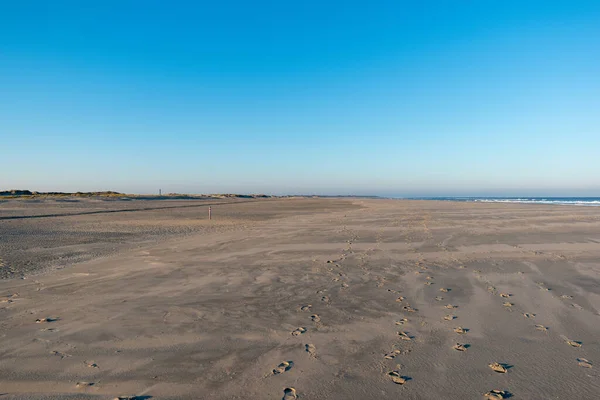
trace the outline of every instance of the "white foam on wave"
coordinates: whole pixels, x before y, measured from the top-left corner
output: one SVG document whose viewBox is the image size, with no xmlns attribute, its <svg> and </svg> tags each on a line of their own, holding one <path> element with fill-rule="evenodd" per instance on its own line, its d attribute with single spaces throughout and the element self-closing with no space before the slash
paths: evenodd
<svg viewBox="0 0 600 400">
<path fill-rule="evenodd" d="M 496 203 L 513 203 L 536 204 L 566 205 L 589 206 L 600 206 L 600 200 L 576 200 L 554 199 L 543 199 L 521 198 L 481 198 L 479 199 L 472 199 L 471 201 L 479 202 Z"/>
</svg>

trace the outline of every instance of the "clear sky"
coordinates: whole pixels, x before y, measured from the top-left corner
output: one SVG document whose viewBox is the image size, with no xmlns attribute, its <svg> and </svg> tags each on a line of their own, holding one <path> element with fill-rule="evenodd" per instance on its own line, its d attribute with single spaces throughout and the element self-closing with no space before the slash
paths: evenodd
<svg viewBox="0 0 600 400">
<path fill-rule="evenodd" d="M 600 195 L 600 1 L 505 0 L 389 1 L 147 1 L 43 1 L 0 1 L 0 189 L 63 190 L 113 190 L 138 193 L 163 192 L 235 192 L 406 195 Z"/>
</svg>

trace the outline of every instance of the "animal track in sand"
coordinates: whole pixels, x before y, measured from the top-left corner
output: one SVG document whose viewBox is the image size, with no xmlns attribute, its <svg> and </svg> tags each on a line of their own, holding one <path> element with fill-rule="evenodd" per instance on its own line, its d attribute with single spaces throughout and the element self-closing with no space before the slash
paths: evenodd
<svg viewBox="0 0 600 400">
<path fill-rule="evenodd" d="M 323 296 L 321 299 L 321 301 L 328 303 L 330 302 L 330 300 L 329 296 Z"/>
<path fill-rule="evenodd" d="M 394 383 L 401 385 L 405 384 L 410 378 L 403 376 L 401 376 L 399 372 L 395 371 L 392 371 L 388 373 Z"/>
<path fill-rule="evenodd" d="M 530 318 L 530 319 L 535 317 L 536 315 L 537 314 L 529 313 L 523 313 L 523 316 L 526 318 Z"/>
<path fill-rule="evenodd" d="M 311 316 L 311 320 L 316 323 L 319 323 L 321 320 L 320 316 L 316 314 L 312 315 Z"/>
<path fill-rule="evenodd" d="M 508 302 L 504 302 L 503 305 L 505 307 L 510 307 L 514 306 L 514 303 Z"/>
<path fill-rule="evenodd" d="M 445 315 L 443 319 L 447 321 L 451 321 L 457 318 L 456 316 L 452 315 Z"/>
<path fill-rule="evenodd" d="M 464 334 L 468 332 L 470 330 L 459 326 L 453 329 L 455 333 L 462 334 Z"/>
<path fill-rule="evenodd" d="M 84 363 L 87 367 L 92 368 L 99 368 L 99 366 L 95 363 L 91 361 L 85 361 Z"/>
<path fill-rule="evenodd" d="M 59 318 L 48 317 L 44 318 L 36 319 L 35 323 L 48 323 L 58 321 Z"/>
<path fill-rule="evenodd" d="M 428 280 L 432 280 L 435 279 L 431 276 L 428 276 L 424 279 Z"/>
<path fill-rule="evenodd" d="M 405 300 L 406 298 L 403 296 L 399 296 L 396 300 L 396 302 L 401 302 Z"/>
<path fill-rule="evenodd" d="M 458 308 L 458 306 L 450 304 L 445 305 L 447 306 L 443 306 L 447 309 L 454 309 Z"/>
<path fill-rule="evenodd" d="M 573 296 L 568 295 L 564 294 L 560 296 L 563 299 L 573 299 Z"/>
<path fill-rule="evenodd" d="M 77 382 L 76 385 L 77 388 L 81 388 L 90 387 L 94 385 L 96 383 L 90 382 L 85 382 L 81 381 L 83 382 Z"/>
<path fill-rule="evenodd" d="M 296 400 L 297 398 L 297 393 L 295 388 L 291 387 L 289 388 L 285 388 L 284 391 L 284 395 L 282 399 L 283 400 Z"/>
<path fill-rule="evenodd" d="M 408 319 L 407 318 L 403 318 L 401 319 L 396 321 L 395 324 L 398 325 L 402 325 L 407 322 L 408 322 Z"/>
<path fill-rule="evenodd" d="M 440 296 L 436 296 L 435 299 L 437 301 L 442 301 L 444 298 Z"/>
<path fill-rule="evenodd" d="M 469 346 L 470 345 L 465 345 L 458 343 L 456 343 L 453 347 L 455 350 L 463 352 L 466 351 Z"/>
<path fill-rule="evenodd" d="M 588 360 L 584 358 L 577 358 L 578 364 L 580 366 L 586 368 L 592 368 L 593 364 Z"/>
<path fill-rule="evenodd" d="M 496 292 L 496 288 L 493 286 L 488 286 L 487 289 L 487 291 L 491 293 L 495 293 Z"/>
<path fill-rule="evenodd" d="M 446 293 L 451 291 L 451 289 L 447 288 L 440 288 L 439 290 L 440 292 L 444 292 Z"/>
<path fill-rule="evenodd" d="M 508 393 L 504 391 L 495 389 L 493 389 L 484 394 L 484 397 L 488 399 L 503 399 L 508 398 Z"/>
<path fill-rule="evenodd" d="M 405 305 L 407 306 L 403 306 L 403 310 L 409 312 L 415 312 L 418 310 L 416 309 L 415 309 L 409 305 Z"/>
<path fill-rule="evenodd" d="M 511 297 L 512 295 L 513 294 L 504 293 L 500 293 L 500 297 L 507 298 Z"/>
<path fill-rule="evenodd" d="M 300 327 L 291 332 L 291 333 L 293 336 L 297 336 L 302 334 L 306 332 L 306 328 L 302 327 Z"/>
<path fill-rule="evenodd" d="M 402 340 L 406 340 L 409 341 L 413 339 L 413 337 L 412 337 L 405 332 L 403 331 L 399 331 L 398 334 Z"/>
<path fill-rule="evenodd" d="M 494 371 L 500 373 L 506 373 L 507 371 L 507 370 L 504 365 L 496 362 L 494 362 L 487 365 Z"/>
<path fill-rule="evenodd" d="M 425 285 L 429 286 L 434 284 L 434 282 L 428 281 L 424 283 Z"/>
<path fill-rule="evenodd" d="M 390 359 L 390 360 L 395 358 L 395 357 L 401 353 L 401 351 L 396 349 L 384 355 L 385 360 L 386 359 Z"/>
<path fill-rule="evenodd" d="M 272 374 L 275 375 L 281 374 L 291 369 L 293 364 L 292 362 L 284 361 L 277 366 L 277 367 L 272 370 Z"/>
<path fill-rule="evenodd" d="M 300 307 L 300 310 L 303 311 L 310 311 L 312 306 L 313 305 L 308 304 L 306 305 L 304 305 Z"/>
<path fill-rule="evenodd" d="M 548 327 L 545 326 L 540 324 L 537 324 L 536 323 L 535 328 L 540 331 L 546 332 L 548 331 Z"/>
</svg>

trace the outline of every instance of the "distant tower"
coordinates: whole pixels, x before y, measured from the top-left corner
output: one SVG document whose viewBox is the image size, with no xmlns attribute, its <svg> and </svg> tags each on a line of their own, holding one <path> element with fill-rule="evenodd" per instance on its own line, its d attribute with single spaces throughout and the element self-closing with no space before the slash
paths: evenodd
<svg viewBox="0 0 600 400">
<path fill-rule="evenodd" d="M 163 195 L 162 194 L 162 190 L 160 188 L 159 190 L 159 196 Z"/>
</svg>

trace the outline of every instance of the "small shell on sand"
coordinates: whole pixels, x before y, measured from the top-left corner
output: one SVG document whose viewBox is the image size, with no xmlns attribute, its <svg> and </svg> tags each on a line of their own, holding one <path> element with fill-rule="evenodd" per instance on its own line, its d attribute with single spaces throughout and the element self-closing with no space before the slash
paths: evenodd
<svg viewBox="0 0 600 400">
<path fill-rule="evenodd" d="M 501 373 L 506 373 L 507 371 L 507 370 L 502 364 L 495 362 L 492 363 L 488 365 L 490 368 L 496 372 Z"/>
</svg>

